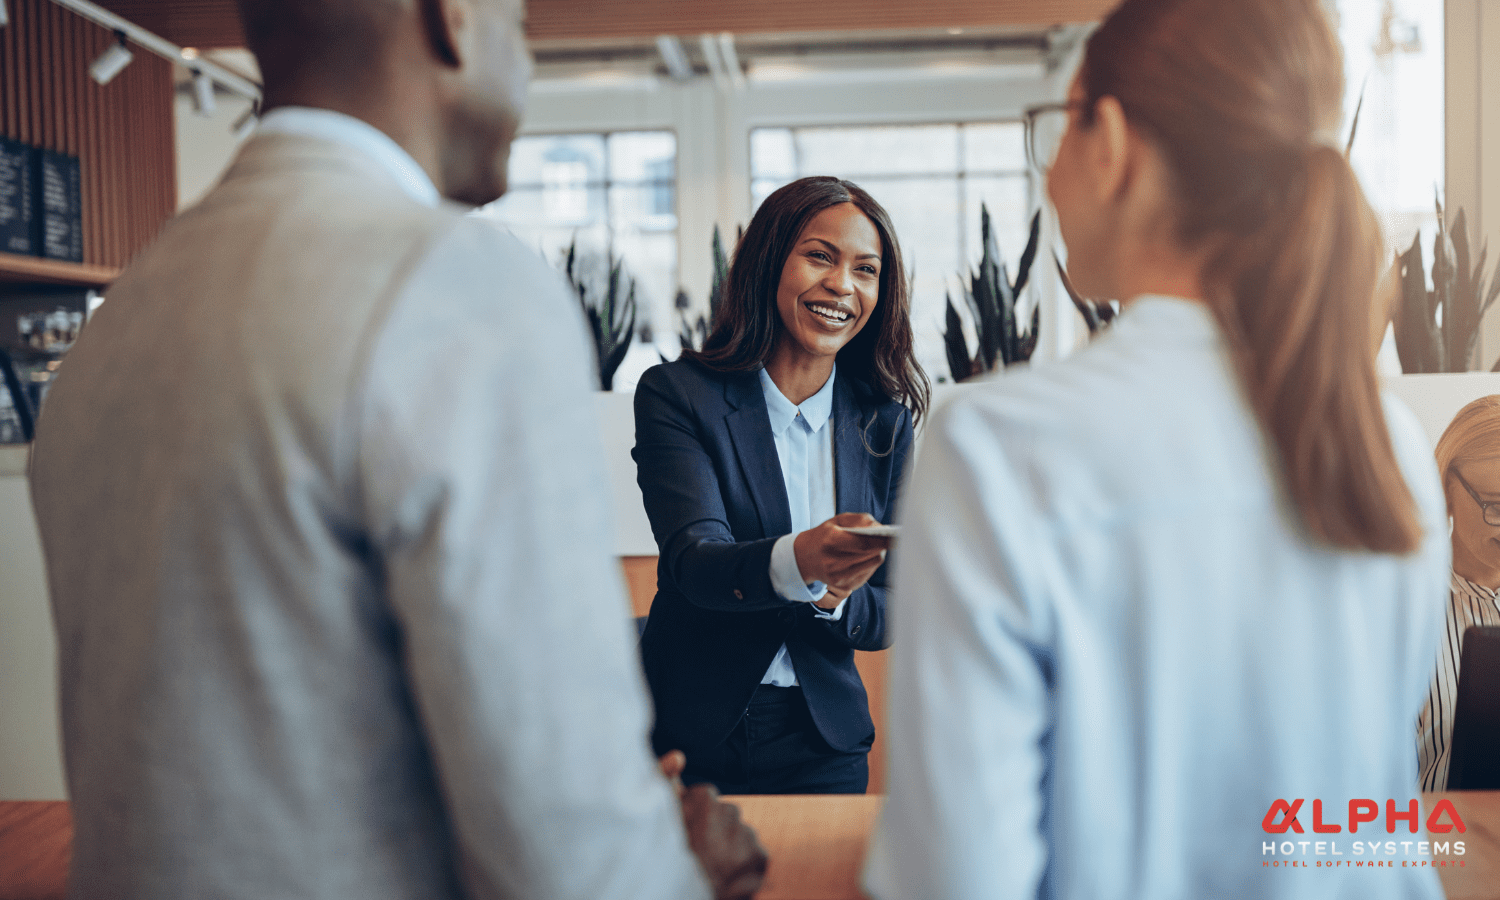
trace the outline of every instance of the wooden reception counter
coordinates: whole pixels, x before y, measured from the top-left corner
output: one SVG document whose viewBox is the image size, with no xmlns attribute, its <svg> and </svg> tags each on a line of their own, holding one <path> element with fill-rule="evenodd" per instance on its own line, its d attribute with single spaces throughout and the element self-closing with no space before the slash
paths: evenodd
<svg viewBox="0 0 1500 900">
<path fill-rule="evenodd" d="M 772 860 L 758 900 L 860 900 L 859 875 L 865 849 L 884 798 L 877 795 L 846 796 L 746 796 L 725 798 L 740 805 L 744 819 L 756 829 Z M 0 900 L 63 900 L 72 827 L 66 802 L 0 802 Z M 1466 824 L 1464 866 L 1438 869 L 1448 900 L 1500 900 L 1500 791 L 1423 795 L 1428 810 L 1441 798 L 1450 799 Z M 1308 872 L 1307 877 L 1323 877 L 1317 872 Z"/>
</svg>

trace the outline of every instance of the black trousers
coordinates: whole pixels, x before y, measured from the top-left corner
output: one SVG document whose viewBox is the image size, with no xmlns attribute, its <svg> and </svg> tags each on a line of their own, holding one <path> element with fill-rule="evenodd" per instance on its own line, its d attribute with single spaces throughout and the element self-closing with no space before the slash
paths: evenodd
<svg viewBox="0 0 1500 900">
<path fill-rule="evenodd" d="M 762 684 L 756 689 L 746 712 L 729 736 L 711 751 L 689 758 L 682 778 L 685 784 L 710 782 L 723 794 L 800 794 L 804 793 L 863 794 L 868 786 L 868 745 L 855 752 L 839 752 L 828 745 L 815 726 L 800 687 L 780 688 Z"/>
</svg>

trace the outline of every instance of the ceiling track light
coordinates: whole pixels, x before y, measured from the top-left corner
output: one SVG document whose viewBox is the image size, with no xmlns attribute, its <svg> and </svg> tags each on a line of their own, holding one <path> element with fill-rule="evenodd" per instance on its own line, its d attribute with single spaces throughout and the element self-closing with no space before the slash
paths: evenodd
<svg viewBox="0 0 1500 900">
<path fill-rule="evenodd" d="M 723 88 L 726 84 L 728 76 L 721 59 L 720 59 L 716 37 L 712 34 L 704 33 L 699 36 L 699 45 L 710 73 L 716 85 Z"/>
<path fill-rule="evenodd" d="M 656 39 L 656 45 L 659 53 L 671 77 L 676 80 L 683 81 L 690 80 L 695 74 L 681 42 L 675 35 L 658 35 Z"/>
<path fill-rule="evenodd" d="M 215 83 L 209 75 L 200 69 L 194 67 L 192 71 L 192 94 L 194 110 L 197 115 L 210 118 L 216 110 Z"/>
<path fill-rule="evenodd" d="M 115 31 L 116 42 L 106 49 L 91 65 L 89 71 L 94 81 L 102 86 L 111 82 L 133 59 L 133 55 L 127 46 L 125 31 Z"/>
<path fill-rule="evenodd" d="M 717 37 L 717 41 L 720 60 L 726 71 L 730 84 L 737 89 L 743 88 L 746 83 L 744 72 L 737 54 L 733 34 L 729 32 L 722 32 Z"/>
<path fill-rule="evenodd" d="M 250 106 L 238 117 L 232 125 L 231 130 L 236 139 L 243 140 L 248 137 L 253 130 L 259 116 L 259 102 L 252 102 Z"/>
<path fill-rule="evenodd" d="M 194 48 L 182 48 L 143 28 L 90 0 L 50 0 L 55 4 L 115 34 L 119 41 L 90 66 L 90 73 L 102 84 L 114 77 L 131 59 L 130 46 L 157 55 L 174 64 L 202 72 L 221 88 L 255 102 L 261 98 L 261 86 L 250 78 L 206 58 Z"/>
</svg>

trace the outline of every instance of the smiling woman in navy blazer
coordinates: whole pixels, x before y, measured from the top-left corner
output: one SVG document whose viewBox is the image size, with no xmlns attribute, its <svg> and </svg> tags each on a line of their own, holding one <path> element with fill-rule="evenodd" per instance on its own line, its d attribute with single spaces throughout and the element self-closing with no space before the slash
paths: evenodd
<svg viewBox="0 0 1500 900">
<path fill-rule="evenodd" d="M 726 793 L 860 793 L 866 789 L 874 727 L 852 651 L 886 647 L 885 558 L 890 539 L 850 533 L 845 527 L 890 523 L 916 420 L 927 407 L 929 386 L 913 354 L 906 275 L 889 215 L 865 192 L 850 182 L 819 176 L 793 182 L 766 198 L 741 240 L 727 278 L 726 295 L 704 349 L 646 372 L 635 398 L 637 475 L 659 551 L 658 588 L 641 644 L 645 670 L 656 703 L 656 752 L 686 751 L 686 783 L 709 781 Z"/>
</svg>

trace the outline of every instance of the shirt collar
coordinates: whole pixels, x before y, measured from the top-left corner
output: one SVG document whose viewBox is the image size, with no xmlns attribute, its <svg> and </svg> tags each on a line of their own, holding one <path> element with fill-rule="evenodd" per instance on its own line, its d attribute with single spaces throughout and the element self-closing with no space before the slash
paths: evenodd
<svg viewBox="0 0 1500 900">
<path fill-rule="evenodd" d="M 1465 590 L 1473 596 L 1483 600 L 1494 600 L 1498 597 L 1496 591 L 1468 580 L 1453 570 L 1451 590 Z"/>
<path fill-rule="evenodd" d="M 262 117 L 257 128 L 257 133 L 299 136 L 335 142 L 365 154 L 389 173 L 405 193 L 417 202 L 429 207 L 438 207 L 441 196 L 430 178 L 410 154 L 386 134 L 363 120 L 331 110 L 296 106 L 276 107 Z"/>
<path fill-rule="evenodd" d="M 1150 330 L 1157 333 L 1173 335 L 1187 342 L 1220 340 L 1219 329 L 1213 314 L 1206 303 L 1183 298 L 1160 295 L 1142 295 L 1129 302 L 1109 329 L 1111 332 L 1120 331 Z"/>
<path fill-rule="evenodd" d="M 822 429 L 830 417 L 833 403 L 833 388 L 836 376 L 836 363 L 826 382 L 818 391 L 799 406 L 792 403 L 781 392 L 764 368 L 758 372 L 773 433 L 780 434 L 790 427 L 800 412 L 812 432 L 816 433 Z"/>
</svg>

